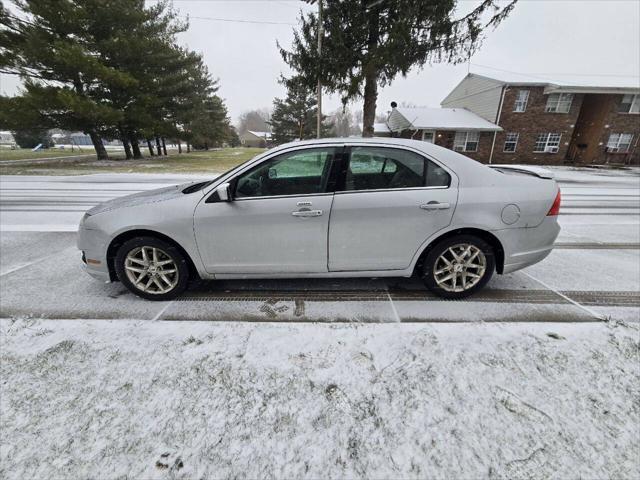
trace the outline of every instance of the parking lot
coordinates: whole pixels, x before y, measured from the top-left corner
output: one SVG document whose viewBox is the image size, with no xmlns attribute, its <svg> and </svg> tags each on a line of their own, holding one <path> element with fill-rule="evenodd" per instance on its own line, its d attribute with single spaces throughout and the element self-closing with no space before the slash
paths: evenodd
<svg viewBox="0 0 640 480">
<path fill-rule="evenodd" d="M 173 302 L 148 302 L 133 296 L 120 283 L 102 284 L 83 273 L 79 253 L 75 247 L 75 228 L 84 211 L 100 201 L 138 191 L 200 178 L 196 176 L 182 177 L 168 175 L 108 174 L 61 177 L 4 176 L 0 180 L 0 248 L 0 297 L 2 301 L 2 317 L 32 317 L 58 319 L 223 320 L 295 322 L 317 321 L 330 322 L 583 322 L 607 319 L 637 320 L 640 306 L 640 169 L 608 170 L 556 168 L 555 172 L 563 193 L 560 221 L 563 229 L 552 254 L 542 263 L 513 274 L 494 277 L 483 292 L 465 301 L 443 301 L 430 294 L 418 279 L 389 279 L 217 281 L 203 282 Z"/>
</svg>

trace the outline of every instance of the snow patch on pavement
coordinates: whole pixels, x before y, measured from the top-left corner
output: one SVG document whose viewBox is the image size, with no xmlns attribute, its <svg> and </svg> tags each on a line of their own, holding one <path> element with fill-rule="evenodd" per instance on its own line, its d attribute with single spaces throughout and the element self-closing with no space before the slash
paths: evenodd
<svg viewBox="0 0 640 480">
<path fill-rule="evenodd" d="M 638 327 L 615 324 L 482 324 L 450 325 L 273 324 L 178 322 L 1 320 L 0 477 L 5 478 L 260 478 L 640 478 L 640 357 L 640 343 Z"/>
</svg>

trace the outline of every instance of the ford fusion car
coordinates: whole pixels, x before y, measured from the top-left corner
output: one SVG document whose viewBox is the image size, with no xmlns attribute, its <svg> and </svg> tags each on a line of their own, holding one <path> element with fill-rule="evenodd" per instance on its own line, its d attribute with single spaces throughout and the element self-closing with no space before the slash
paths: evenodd
<svg viewBox="0 0 640 480">
<path fill-rule="evenodd" d="M 190 279 L 393 277 L 419 275 L 430 290 L 441 297 L 453 299 L 463 298 L 482 288 L 493 275 L 513 272 L 543 260 L 550 252 L 560 229 L 557 220 L 560 204 L 560 191 L 550 172 L 534 167 L 510 166 L 486 166 L 453 151 L 426 142 L 387 138 L 359 139 L 350 138 L 304 141 L 286 144 L 266 152 L 211 181 L 174 186 L 122 197 L 101 204 L 88 211 L 80 223 L 78 242 L 87 273 L 102 280 L 122 282 L 132 292 L 151 301 L 172 299 L 186 288 Z"/>
</svg>

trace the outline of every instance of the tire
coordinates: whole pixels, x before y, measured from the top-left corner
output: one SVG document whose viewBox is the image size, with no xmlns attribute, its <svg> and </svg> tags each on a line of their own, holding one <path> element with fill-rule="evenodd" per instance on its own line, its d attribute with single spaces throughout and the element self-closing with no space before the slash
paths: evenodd
<svg viewBox="0 0 640 480">
<path fill-rule="evenodd" d="M 114 262 L 118 278 L 133 294 L 149 300 L 160 301 L 171 300 L 184 291 L 189 283 L 189 269 L 186 259 L 179 249 L 173 245 L 154 237 L 146 236 L 140 236 L 127 241 L 118 249 Z"/>
<path fill-rule="evenodd" d="M 473 235 L 458 235 L 443 240 L 438 243 L 428 252 L 423 263 L 423 280 L 428 289 L 440 297 L 447 299 L 461 299 L 469 296 L 482 289 L 492 276 L 495 269 L 495 257 L 493 249 L 485 240 Z"/>
</svg>

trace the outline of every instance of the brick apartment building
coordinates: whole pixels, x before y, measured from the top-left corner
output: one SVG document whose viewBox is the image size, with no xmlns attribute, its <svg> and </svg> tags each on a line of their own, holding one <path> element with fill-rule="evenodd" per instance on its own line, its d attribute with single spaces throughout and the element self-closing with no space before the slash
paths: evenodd
<svg viewBox="0 0 640 480">
<path fill-rule="evenodd" d="M 387 123 L 393 135 L 422 139 L 453 149 L 480 161 L 489 163 L 588 164 L 613 163 L 640 164 L 640 84 L 598 85 L 583 85 L 516 78 L 492 78 L 470 72 L 441 103 L 444 111 L 473 113 L 477 118 L 479 126 L 481 120 L 493 126 L 483 125 L 483 129 L 473 128 L 474 122 L 466 129 L 447 130 L 431 124 L 431 133 L 422 127 L 428 122 L 429 109 L 392 108 Z M 420 125 L 411 119 L 420 119 Z"/>
<path fill-rule="evenodd" d="M 469 73 L 440 104 L 444 107 L 463 107 L 500 126 L 503 130 L 497 133 L 490 158 L 492 163 L 576 163 L 580 164 L 603 163 L 639 163 L 638 141 L 640 136 L 640 86 L 636 80 L 635 84 L 615 84 L 607 77 L 607 83 L 582 85 L 517 78 L 518 76 L 495 78 Z"/>
</svg>

